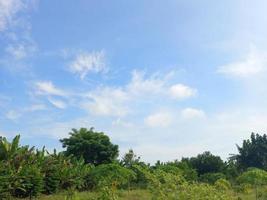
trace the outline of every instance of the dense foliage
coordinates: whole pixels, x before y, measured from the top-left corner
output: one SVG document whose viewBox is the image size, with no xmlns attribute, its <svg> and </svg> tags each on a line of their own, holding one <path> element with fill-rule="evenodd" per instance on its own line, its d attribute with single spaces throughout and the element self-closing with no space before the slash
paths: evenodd
<svg viewBox="0 0 267 200">
<path fill-rule="evenodd" d="M 93 128 L 88 129 L 84 128 L 82 128 L 78 130 L 76 129 L 72 129 L 72 132 L 69 133 L 71 137 L 60 140 L 62 143 L 64 148 L 67 148 L 65 152 L 66 155 L 73 155 L 78 158 L 83 158 L 86 163 L 90 163 L 96 165 L 102 164 L 105 163 L 109 163 L 116 159 L 118 155 L 118 145 L 113 145 L 110 141 L 108 136 L 101 132 L 95 132 Z"/>
<path fill-rule="evenodd" d="M 242 146 L 237 146 L 237 148 L 239 152 L 239 154 L 235 156 L 235 158 L 239 167 L 245 170 L 246 169 L 250 167 L 254 167 L 267 170 L 267 137 L 265 134 L 261 136 L 262 135 L 252 133 L 251 136 L 250 140 L 244 140 Z"/>
<path fill-rule="evenodd" d="M 237 199 L 240 193 L 253 192 L 256 199 L 267 199 L 267 192 L 263 189 L 267 184 L 267 176 L 265 158 L 267 152 L 266 145 L 266 135 L 263 136 L 252 134 L 250 140 L 245 140 L 242 147 L 238 146 L 239 154 L 231 157 L 226 163 L 218 156 L 213 155 L 209 152 L 205 152 L 194 157 L 164 163 L 159 161 L 154 165 L 146 164 L 131 150 L 124 155 L 121 160 L 116 160 L 118 153 L 118 146 L 111 143 L 108 136 L 90 129 L 88 130 L 83 128 L 79 130 L 73 129 L 69 138 L 65 138 L 61 140 L 66 151 L 58 153 L 56 151 L 49 153 L 45 148 L 38 150 L 33 147 L 25 146 L 20 146 L 20 136 L 16 136 L 10 143 L 6 138 L 0 137 L 0 199 L 27 198 L 33 198 L 42 194 L 48 195 L 64 191 L 67 196 L 66 199 L 73 199 L 75 195 L 75 191 L 98 191 L 97 195 L 92 199 L 111 200 L 119 199 L 120 194 L 119 190 L 145 189 L 149 192 L 152 199 L 159 200 L 197 200 L 201 199 L 212 200 L 226 200 Z"/>
</svg>

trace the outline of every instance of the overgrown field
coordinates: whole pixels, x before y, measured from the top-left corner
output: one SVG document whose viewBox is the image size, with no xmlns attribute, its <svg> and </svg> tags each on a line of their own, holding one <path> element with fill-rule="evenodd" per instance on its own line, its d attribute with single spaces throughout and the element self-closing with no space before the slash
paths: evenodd
<svg viewBox="0 0 267 200">
<path fill-rule="evenodd" d="M 230 157 L 228 161 L 224 161 L 218 156 L 213 155 L 209 152 L 205 152 L 194 157 L 163 163 L 159 161 L 153 165 L 141 161 L 140 157 L 136 156 L 132 150 L 125 154 L 121 160 L 117 159 L 118 153 L 118 146 L 111 143 L 109 139 L 105 134 L 83 128 L 79 130 L 75 129 L 70 133 L 70 137 L 60 140 L 67 151 L 49 153 L 45 149 L 37 150 L 33 147 L 20 145 L 20 136 L 16 136 L 11 143 L 5 138 L 0 138 L 0 199 L 26 199 L 59 200 L 120 200 L 124 199 L 135 200 L 212 200 L 248 200 L 252 199 L 267 200 L 267 135 L 263 136 L 252 134 L 250 140 L 244 140 L 242 146 L 238 147 L 239 154 Z"/>
<path fill-rule="evenodd" d="M 145 190 L 134 190 L 128 191 L 122 190 L 124 191 L 118 191 L 118 194 L 117 199 L 120 200 L 153 200 L 152 195 L 149 191 Z M 99 194 L 95 192 L 78 192 L 80 193 L 76 193 L 76 195 L 71 199 L 82 200 L 90 200 L 99 199 L 100 194 Z M 246 194 L 238 193 L 233 193 L 233 191 L 227 191 L 233 195 L 233 199 L 240 200 L 238 199 L 247 200 L 252 200 L 256 199 L 254 191 L 250 190 Z M 67 199 L 67 195 L 64 193 L 60 193 L 62 194 L 40 196 L 38 199 L 41 200 L 62 200 Z M 266 199 L 266 195 L 261 195 L 263 196 L 257 198 L 260 200 L 264 200 Z M 263 194 L 264 193 L 266 189 L 265 188 L 261 188 L 260 190 Z M 190 199 L 192 198 L 188 198 L 188 200 Z"/>
</svg>

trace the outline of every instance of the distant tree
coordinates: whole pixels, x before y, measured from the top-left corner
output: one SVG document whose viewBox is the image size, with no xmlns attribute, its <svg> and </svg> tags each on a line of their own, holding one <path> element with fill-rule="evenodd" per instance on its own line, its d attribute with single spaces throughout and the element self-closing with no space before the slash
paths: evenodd
<svg viewBox="0 0 267 200">
<path fill-rule="evenodd" d="M 88 129 L 84 128 L 82 128 L 78 130 L 73 128 L 71 133 L 69 138 L 65 138 L 60 140 L 63 146 L 63 148 L 66 148 L 65 154 L 68 155 L 72 155 L 78 158 L 82 158 L 84 159 L 86 163 L 97 165 L 105 163 L 109 163 L 116 159 L 118 155 L 118 145 L 115 145 L 111 143 L 109 137 L 103 133 L 101 132 L 95 132 L 93 128 Z"/>
<path fill-rule="evenodd" d="M 207 173 L 214 173 L 221 172 L 225 165 L 225 164 L 222 159 L 218 156 L 213 155 L 209 152 L 208 151 L 201 154 L 197 155 L 197 157 L 185 158 L 182 159 L 183 162 L 187 162 L 192 168 L 196 169 L 196 170 L 199 176 L 200 175 Z"/>
<path fill-rule="evenodd" d="M 236 159 L 236 161 L 239 167 L 244 170 L 250 167 L 254 167 L 267 170 L 267 137 L 265 134 L 261 136 L 262 135 L 252 133 L 250 139 L 246 140 L 244 140 L 242 146 L 237 146 L 237 147 L 239 154 L 235 156 L 232 157 L 232 159 Z"/>
<path fill-rule="evenodd" d="M 121 164 L 126 167 L 130 167 L 135 164 L 138 164 L 140 161 L 140 157 L 137 156 L 131 148 L 127 153 L 124 153 L 126 154 L 122 157 Z"/>
</svg>

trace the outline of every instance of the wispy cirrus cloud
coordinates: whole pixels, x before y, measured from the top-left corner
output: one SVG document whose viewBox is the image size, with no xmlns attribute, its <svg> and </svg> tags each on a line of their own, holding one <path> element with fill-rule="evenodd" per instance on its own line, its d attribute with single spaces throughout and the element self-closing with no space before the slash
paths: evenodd
<svg viewBox="0 0 267 200">
<path fill-rule="evenodd" d="M 37 48 L 35 44 L 31 42 L 26 43 L 24 42 L 20 43 L 10 44 L 6 47 L 6 52 L 13 58 L 16 60 L 20 60 L 29 57 L 34 54 L 37 50 Z"/>
<path fill-rule="evenodd" d="M 41 95 L 46 95 L 63 96 L 67 96 L 67 93 L 63 90 L 58 88 L 50 81 L 39 81 L 35 83 L 36 94 Z"/>
<path fill-rule="evenodd" d="M 32 37 L 31 32 L 31 28 L 30 15 L 31 11 L 35 9 L 38 3 L 38 0 L 0 0 L 0 28 L 1 38 L 3 41 L 2 49 L 4 53 L 0 57 L 0 66 L 10 71 L 15 72 L 18 70 L 25 72 L 31 64 L 29 57 L 30 58 L 35 55 L 38 49 L 38 45 L 37 44 Z M 23 73 L 26 74 L 30 73 Z"/>
<path fill-rule="evenodd" d="M 248 78 L 253 77 L 259 75 L 267 71 L 267 53 L 265 52 L 261 52 L 257 50 L 253 47 L 248 54 L 242 59 L 244 60 L 237 61 L 224 65 L 218 67 L 217 72 L 228 76 L 240 78 Z"/>
<path fill-rule="evenodd" d="M 93 73 L 102 73 L 107 71 L 107 68 L 105 60 L 105 55 L 104 51 L 94 51 L 92 52 L 83 52 L 78 54 L 70 64 L 69 67 L 71 72 L 80 76 L 81 79 L 84 79 L 88 74 Z"/>
<path fill-rule="evenodd" d="M 70 94 L 66 91 L 55 86 L 53 82 L 51 81 L 38 81 L 34 83 L 34 94 L 39 96 L 43 96 L 50 104 L 59 109 L 64 109 L 68 106 L 67 105 L 66 101 L 70 98 L 71 94 Z M 58 98 L 60 97 L 61 99 Z"/>
<path fill-rule="evenodd" d="M 8 29 L 8 27 L 15 23 L 18 12 L 24 9 L 25 7 L 25 3 L 24 5 L 23 1 L 17 0 L 0 0 L 0 11 L 1 9 L 0 16 L 0 31 L 4 31 Z"/>
<path fill-rule="evenodd" d="M 65 102 L 61 100 L 53 98 L 48 98 L 48 100 L 51 104 L 57 108 L 61 109 L 65 109 L 67 106 Z"/>
</svg>

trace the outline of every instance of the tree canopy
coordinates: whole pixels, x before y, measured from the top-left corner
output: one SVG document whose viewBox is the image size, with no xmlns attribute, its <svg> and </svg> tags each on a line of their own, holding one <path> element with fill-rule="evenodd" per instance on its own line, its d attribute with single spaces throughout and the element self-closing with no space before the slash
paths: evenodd
<svg viewBox="0 0 267 200">
<path fill-rule="evenodd" d="M 66 149 L 65 153 L 67 156 L 72 155 L 78 158 L 83 158 L 86 163 L 97 165 L 111 162 L 118 157 L 119 150 L 118 149 L 118 145 L 115 145 L 111 143 L 109 137 L 102 132 L 95 132 L 93 128 L 88 129 L 84 128 L 80 128 L 79 130 L 73 128 L 71 133 L 69 138 L 65 138 L 60 140 L 63 146 L 63 148 L 67 148 Z"/>
<path fill-rule="evenodd" d="M 267 138 L 266 134 L 262 135 L 262 136 L 258 134 L 252 133 L 250 139 L 244 140 L 242 146 L 237 146 L 237 147 L 239 154 L 235 156 L 236 161 L 239 167 L 243 169 L 244 170 L 250 167 L 254 167 L 267 170 Z"/>
<path fill-rule="evenodd" d="M 221 171 L 225 165 L 224 164 L 223 160 L 218 156 L 212 155 L 210 152 L 206 151 L 205 153 L 199 154 L 195 157 L 187 158 L 183 158 L 182 161 L 190 163 L 188 164 L 193 167 L 198 173 L 200 175 L 207 173 L 212 173 L 221 172 Z"/>
</svg>

